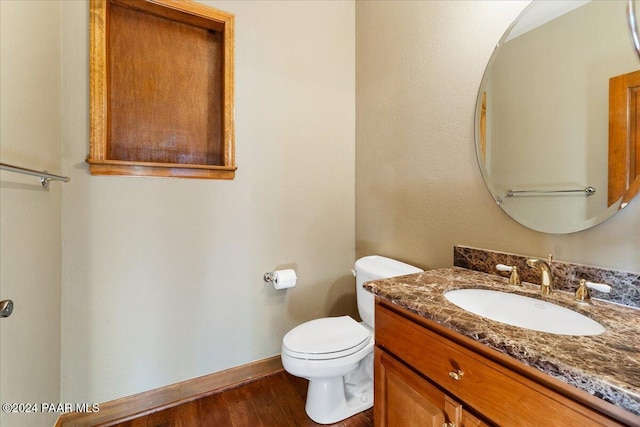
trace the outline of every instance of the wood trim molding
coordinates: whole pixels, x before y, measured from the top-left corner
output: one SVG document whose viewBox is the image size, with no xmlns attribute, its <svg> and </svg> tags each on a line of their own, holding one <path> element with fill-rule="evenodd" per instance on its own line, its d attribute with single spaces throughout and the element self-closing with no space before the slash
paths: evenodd
<svg viewBox="0 0 640 427">
<path fill-rule="evenodd" d="M 283 370 L 280 354 L 272 357 L 229 369 L 147 391 L 100 404 L 100 412 L 88 413 L 80 413 L 74 412 L 61 415 L 56 422 L 55 427 L 106 427 L 111 426 L 212 395 L 216 393 L 240 386 L 277 373 Z"/>
</svg>

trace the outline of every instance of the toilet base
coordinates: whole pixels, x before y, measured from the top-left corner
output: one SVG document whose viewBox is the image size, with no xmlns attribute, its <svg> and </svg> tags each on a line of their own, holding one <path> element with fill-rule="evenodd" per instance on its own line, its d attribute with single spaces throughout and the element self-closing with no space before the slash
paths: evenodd
<svg viewBox="0 0 640 427">
<path fill-rule="evenodd" d="M 311 378 L 309 382 L 305 409 L 308 416 L 315 422 L 321 424 L 333 424 L 373 407 L 374 395 L 372 373 L 373 354 L 369 354 L 366 358 L 361 361 L 356 369 L 344 376 L 325 378 Z"/>
<path fill-rule="evenodd" d="M 321 424 L 333 424 L 373 407 L 373 382 L 371 379 L 353 387 L 345 386 L 344 377 L 337 378 L 310 380 L 308 388 L 307 399 L 305 409 L 308 416 L 315 422 Z"/>
</svg>

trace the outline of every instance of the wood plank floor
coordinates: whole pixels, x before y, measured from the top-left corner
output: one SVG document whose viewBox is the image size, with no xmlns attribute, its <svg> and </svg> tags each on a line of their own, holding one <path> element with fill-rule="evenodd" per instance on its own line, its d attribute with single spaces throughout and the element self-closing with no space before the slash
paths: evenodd
<svg viewBox="0 0 640 427">
<path fill-rule="evenodd" d="M 295 427 L 322 426 L 309 419 L 304 410 L 308 381 L 291 375 L 283 371 L 276 374 L 239 387 L 216 394 L 113 426 L 116 427 L 263 427 Z M 339 427 L 373 427 L 373 408 L 331 426 Z"/>
</svg>

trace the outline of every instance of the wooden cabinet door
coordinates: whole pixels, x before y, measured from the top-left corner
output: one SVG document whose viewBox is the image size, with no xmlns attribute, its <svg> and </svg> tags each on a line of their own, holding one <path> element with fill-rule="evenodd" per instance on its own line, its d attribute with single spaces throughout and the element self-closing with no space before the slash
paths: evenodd
<svg viewBox="0 0 640 427">
<path fill-rule="evenodd" d="M 376 427 L 410 427 L 414 426 L 427 427 L 441 427 L 447 423 L 457 424 L 459 419 L 450 419 L 462 413 L 461 406 L 451 399 L 447 399 L 446 395 L 428 381 L 382 350 L 375 348 L 375 414 L 374 418 Z"/>
</svg>

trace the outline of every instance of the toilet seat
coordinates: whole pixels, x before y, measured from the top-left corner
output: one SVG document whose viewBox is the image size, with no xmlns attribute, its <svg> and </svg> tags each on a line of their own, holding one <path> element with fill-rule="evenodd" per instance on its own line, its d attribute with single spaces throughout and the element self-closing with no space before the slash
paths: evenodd
<svg viewBox="0 0 640 427">
<path fill-rule="evenodd" d="M 283 337 L 283 351 L 291 357 L 309 360 L 323 360 L 339 358 L 353 354 L 365 347 L 372 339 L 372 333 L 349 316 L 331 317 L 311 320 L 296 327 Z"/>
</svg>

